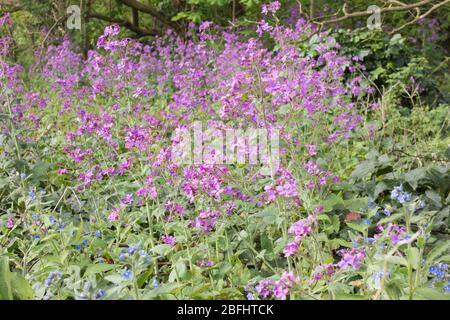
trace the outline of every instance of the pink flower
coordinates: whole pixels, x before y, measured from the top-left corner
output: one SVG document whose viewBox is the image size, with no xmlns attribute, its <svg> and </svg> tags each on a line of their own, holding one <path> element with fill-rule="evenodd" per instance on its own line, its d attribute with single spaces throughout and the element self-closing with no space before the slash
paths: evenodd
<svg viewBox="0 0 450 320">
<path fill-rule="evenodd" d="M 108 26 L 105 28 L 104 33 L 105 36 L 114 36 L 119 34 L 120 32 L 120 26 L 117 24 L 113 24 L 115 25 Z"/>
<path fill-rule="evenodd" d="M 121 200 L 121 205 L 125 206 L 133 203 L 134 199 L 133 200 L 133 196 L 132 194 L 128 194 L 126 195 Z"/>
<path fill-rule="evenodd" d="M 308 217 L 300 220 L 293 224 L 288 230 L 289 234 L 295 235 L 296 242 L 300 241 L 309 234 L 312 230 L 313 226 L 317 224 L 317 217 L 313 215 L 309 215 Z"/>
<path fill-rule="evenodd" d="M 318 155 L 317 154 L 317 147 L 315 145 L 307 144 L 305 146 L 307 149 L 310 156 Z"/>
<path fill-rule="evenodd" d="M 12 229 L 14 226 L 14 222 L 12 218 L 10 216 L 7 220 L 6 226 L 8 229 Z"/>
<path fill-rule="evenodd" d="M 168 245 L 173 246 L 176 244 L 176 238 L 174 236 L 162 235 L 160 239 L 163 243 Z"/>
<path fill-rule="evenodd" d="M 220 212 L 215 210 L 208 210 L 204 211 L 201 211 L 195 221 L 195 227 L 199 229 L 205 233 L 207 233 L 211 232 L 214 228 L 218 220 L 219 215 L 220 217 Z"/>
<path fill-rule="evenodd" d="M 287 257 L 292 256 L 296 254 L 297 253 L 299 248 L 299 244 L 296 242 L 291 242 L 286 245 L 283 251 L 283 252 L 286 258 Z"/>
<path fill-rule="evenodd" d="M 276 13 L 281 7 L 281 3 L 278 1 L 274 1 L 274 2 L 267 4 L 263 4 L 262 7 L 262 14 L 266 15 L 270 12 L 272 13 Z"/>
<path fill-rule="evenodd" d="M 279 280 L 275 282 L 273 292 L 274 296 L 278 299 L 282 300 L 286 300 L 287 296 L 288 295 L 290 290 L 294 284 L 295 283 L 299 281 L 299 279 L 295 277 L 292 273 L 288 272 L 284 272 Z"/>
<path fill-rule="evenodd" d="M 211 260 L 207 259 L 203 259 L 197 262 L 197 264 L 198 266 L 203 268 L 210 267 L 214 266 L 214 262 Z"/>
<path fill-rule="evenodd" d="M 341 261 L 336 264 L 336 266 L 342 269 L 346 269 L 350 267 L 351 267 L 356 270 L 357 270 L 361 267 L 360 266 L 366 255 L 364 251 L 360 249 L 356 248 L 353 248 L 349 249 L 343 249 L 338 251 L 339 255 L 343 256 L 342 257 Z"/>
<path fill-rule="evenodd" d="M 114 209 L 112 209 L 108 217 L 108 220 L 111 221 L 116 221 L 120 218 L 119 217 L 120 210 L 116 208 Z"/>
<path fill-rule="evenodd" d="M 271 292 L 273 289 L 274 282 L 270 279 L 265 279 L 261 281 L 255 287 L 256 290 L 260 297 L 261 296 L 263 298 L 268 298 L 271 294 Z"/>
<path fill-rule="evenodd" d="M 133 162 L 133 158 L 130 158 L 120 163 L 119 168 L 120 175 L 124 175 L 124 174 L 131 166 Z"/>
</svg>

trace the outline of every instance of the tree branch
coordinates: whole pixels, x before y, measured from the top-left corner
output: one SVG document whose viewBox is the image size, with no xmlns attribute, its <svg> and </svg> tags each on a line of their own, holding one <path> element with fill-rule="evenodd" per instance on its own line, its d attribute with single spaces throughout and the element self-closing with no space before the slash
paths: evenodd
<svg viewBox="0 0 450 320">
<path fill-rule="evenodd" d="M 130 21 L 126 19 L 116 18 L 112 18 L 108 16 L 103 15 L 99 13 L 93 12 L 89 12 L 88 15 L 89 18 L 93 18 L 109 22 L 118 24 L 136 33 L 139 37 L 150 36 L 156 36 L 160 34 L 157 30 L 150 30 L 143 28 L 141 28 L 135 25 Z"/>
<path fill-rule="evenodd" d="M 139 27 L 139 11 L 137 9 L 133 8 L 131 8 L 132 16 L 132 23 L 135 27 Z"/>
<path fill-rule="evenodd" d="M 425 6 L 433 2 L 433 0 L 424 0 L 411 4 L 404 4 L 399 1 L 388 1 L 397 4 L 396 6 L 392 6 L 381 8 L 379 13 L 408 11 L 409 10 L 414 9 Z M 322 25 L 339 22 L 351 18 L 369 16 L 373 13 L 365 11 L 359 11 L 351 13 L 347 12 L 344 6 L 344 15 L 340 17 L 337 17 L 338 13 L 331 15 L 336 17 L 335 19 L 326 20 L 321 22 L 322 17 L 318 17 L 311 20 L 314 22 Z M 436 5 L 439 7 L 443 5 L 449 1 L 446 0 Z"/>
<path fill-rule="evenodd" d="M 420 14 L 420 10 L 417 8 L 415 9 L 418 9 L 418 12 L 415 18 L 412 20 L 397 28 L 392 31 L 391 32 L 391 33 L 395 33 L 401 30 L 407 26 L 413 24 L 429 15 L 430 14 L 437 9 L 444 5 L 448 3 L 450 3 L 450 0 L 446 0 L 444 1 L 436 4 L 431 7 L 428 11 L 423 14 Z"/>
<path fill-rule="evenodd" d="M 141 2 L 134 0 L 119 0 L 120 2 L 129 7 L 148 14 L 152 16 L 158 20 L 165 25 L 173 29 L 174 31 L 179 32 L 180 30 L 179 26 L 173 22 L 155 8 L 151 6 L 143 4 Z"/>
</svg>

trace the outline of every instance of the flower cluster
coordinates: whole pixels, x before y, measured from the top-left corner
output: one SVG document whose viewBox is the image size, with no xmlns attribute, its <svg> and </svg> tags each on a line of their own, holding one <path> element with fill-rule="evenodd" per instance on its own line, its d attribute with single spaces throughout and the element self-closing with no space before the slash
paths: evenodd
<svg viewBox="0 0 450 320">
<path fill-rule="evenodd" d="M 342 269 L 346 269 L 350 267 L 354 269 L 354 270 L 358 270 L 360 267 L 362 262 L 365 258 L 366 257 L 366 253 L 361 249 L 356 248 L 352 248 L 350 249 L 342 249 L 338 251 L 338 254 L 341 255 L 342 259 L 336 264 L 336 266 Z"/>
<path fill-rule="evenodd" d="M 440 263 L 436 265 L 434 265 L 429 267 L 429 271 L 436 279 L 441 280 L 445 279 L 445 278 L 447 275 L 448 269 L 448 265 L 444 263 Z"/>
<path fill-rule="evenodd" d="M 286 257 L 293 256 L 298 252 L 300 245 L 301 241 L 309 234 L 310 234 L 313 228 L 317 223 L 317 217 L 314 215 L 309 215 L 308 217 L 300 220 L 295 223 L 289 228 L 288 232 L 295 237 L 293 242 L 288 243 L 284 249 L 283 252 Z"/>
<path fill-rule="evenodd" d="M 397 224 L 392 223 L 388 223 L 387 226 L 379 225 L 378 224 L 377 228 L 380 233 L 385 231 L 386 229 L 387 235 L 388 235 L 390 240 L 393 245 L 397 245 L 400 241 L 405 240 L 406 240 L 411 236 L 406 232 L 406 228 Z M 374 240 L 378 239 L 380 236 L 380 234 L 375 234 L 374 236 Z"/>
<path fill-rule="evenodd" d="M 51 284 L 56 280 L 60 279 L 62 276 L 61 272 L 57 271 L 51 271 L 47 277 L 44 283 L 45 287 L 49 288 Z"/>
<path fill-rule="evenodd" d="M 212 231 L 218 221 L 219 216 L 221 215 L 219 211 L 215 210 L 202 210 L 197 217 L 193 223 L 193 226 L 205 233 L 208 233 Z"/>
<path fill-rule="evenodd" d="M 299 278 L 288 272 L 284 272 L 278 280 L 274 281 L 270 279 L 265 279 L 259 282 L 255 287 L 256 291 L 260 297 L 265 298 L 269 298 L 272 296 L 280 300 L 285 300 L 289 294 L 290 290 L 294 284 L 299 282 Z"/>
<path fill-rule="evenodd" d="M 394 187 L 394 188 L 391 192 L 391 197 L 393 200 L 397 200 L 398 202 L 403 204 L 404 203 L 409 202 L 411 199 L 411 195 L 405 191 L 403 190 L 403 186 L 401 185 L 402 186 Z"/>
</svg>

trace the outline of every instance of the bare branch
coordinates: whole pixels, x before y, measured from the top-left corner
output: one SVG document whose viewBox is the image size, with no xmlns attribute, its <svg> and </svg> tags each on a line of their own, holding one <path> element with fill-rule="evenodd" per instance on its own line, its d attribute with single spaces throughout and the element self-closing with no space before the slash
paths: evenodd
<svg viewBox="0 0 450 320">
<path fill-rule="evenodd" d="M 175 31 L 179 32 L 180 30 L 178 25 L 168 19 L 168 18 L 155 8 L 153 6 L 147 5 L 135 0 L 118 0 L 125 5 L 135 9 L 142 12 L 146 13 L 152 16 L 158 20 L 165 25 L 170 27 L 171 28 Z"/>
<path fill-rule="evenodd" d="M 407 4 L 394 0 L 388 1 L 398 5 L 380 8 L 380 13 L 395 12 L 407 11 L 418 8 L 423 7 L 433 2 L 433 0 L 424 0 L 411 4 Z M 340 13 L 335 13 L 333 16 L 336 18 L 322 21 L 323 17 L 318 17 L 312 20 L 314 22 L 322 25 L 339 22 L 351 18 L 369 16 L 372 14 L 371 12 L 363 11 L 352 12 L 352 13 L 347 12 L 347 8 L 345 4 L 342 10 L 345 15 L 338 17 L 336 16 Z M 434 5 L 439 7 L 444 5 L 450 1 L 446 0 Z M 434 11 L 435 9 L 431 10 Z"/>
<path fill-rule="evenodd" d="M 413 24 L 429 15 L 430 14 L 434 11 L 448 3 L 450 3 L 450 0 L 446 0 L 444 1 L 439 3 L 432 6 L 428 11 L 423 14 L 420 14 L 420 10 L 419 9 L 418 13 L 414 19 L 395 29 L 390 32 L 391 33 L 395 33 L 401 30 L 407 26 Z"/>
<path fill-rule="evenodd" d="M 116 18 L 114 18 L 94 12 L 89 12 L 88 15 L 89 18 L 93 18 L 101 20 L 112 23 L 115 23 L 120 25 L 136 33 L 139 37 L 148 36 L 156 36 L 160 34 L 157 30 L 150 30 L 143 28 L 141 28 L 135 25 L 130 21 L 126 19 Z"/>
</svg>

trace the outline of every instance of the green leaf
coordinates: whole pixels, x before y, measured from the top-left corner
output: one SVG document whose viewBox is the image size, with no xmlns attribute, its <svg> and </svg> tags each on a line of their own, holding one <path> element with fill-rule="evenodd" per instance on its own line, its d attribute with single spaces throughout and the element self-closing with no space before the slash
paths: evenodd
<svg viewBox="0 0 450 320">
<path fill-rule="evenodd" d="M 368 298 L 362 295 L 349 294 L 345 293 L 339 293 L 335 295 L 335 296 L 337 300 L 368 300 Z"/>
<path fill-rule="evenodd" d="M 11 282 L 13 297 L 16 300 L 34 300 L 35 298 L 35 294 L 33 290 L 28 282 L 24 277 L 17 273 L 11 273 Z"/>
<path fill-rule="evenodd" d="M 450 241 L 443 241 L 434 247 L 429 253 L 427 257 L 427 263 L 429 264 L 433 264 L 435 260 L 437 260 L 441 255 L 442 254 L 448 251 L 450 247 Z"/>
<path fill-rule="evenodd" d="M 174 292 L 177 289 L 181 287 L 181 285 L 177 283 L 168 283 L 163 285 L 162 285 L 159 287 L 152 290 L 143 296 L 143 299 L 150 299 L 158 297 L 165 294 L 169 294 Z"/>
<path fill-rule="evenodd" d="M 425 193 L 428 199 L 432 200 L 436 206 L 440 208 L 442 205 L 442 201 L 441 197 L 436 191 L 432 190 L 427 190 Z"/>
<path fill-rule="evenodd" d="M 420 262 L 420 256 L 419 249 L 415 247 L 411 247 L 408 251 L 408 257 L 411 264 L 414 269 L 418 269 Z"/>
<path fill-rule="evenodd" d="M 102 264 L 98 263 L 100 264 L 95 264 L 89 265 L 87 269 L 86 270 L 85 275 L 89 275 L 101 273 L 106 272 L 112 270 L 118 266 L 114 264 Z"/>
<path fill-rule="evenodd" d="M 410 184 L 413 189 L 416 189 L 418 185 L 419 180 L 424 179 L 426 176 L 426 172 L 425 168 L 419 168 L 415 169 L 406 173 L 405 176 L 405 180 Z"/>
<path fill-rule="evenodd" d="M 376 168 L 375 162 L 370 160 L 365 160 L 360 163 L 351 174 L 351 177 L 356 180 L 360 179 L 375 171 L 375 166 Z"/>
<path fill-rule="evenodd" d="M 178 279 L 182 280 L 186 277 L 187 273 L 187 269 L 185 264 L 184 261 L 177 261 L 173 267 L 172 271 L 169 275 L 169 282 L 173 282 Z"/>
<path fill-rule="evenodd" d="M 388 185 L 384 182 L 379 182 L 376 186 L 374 191 L 373 198 L 375 199 L 383 192 L 389 189 Z"/>
<path fill-rule="evenodd" d="M 153 270 L 151 269 L 149 269 L 149 270 L 140 276 L 139 277 L 137 282 L 140 289 L 141 288 L 142 288 L 149 277 L 153 274 Z"/>
<path fill-rule="evenodd" d="M 269 225 L 271 225 L 276 224 L 278 216 L 277 211 L 278 213 L 278 209 L 274 206 L 272 205 L 268 207 L 252 216 L 250 217 L 255 218 L 261 218 L 264 224 Z"/>
<path fill-rule="evenodd" d="M 365 197 L 363 198 L 357 198 L 345 200 L 344 203 L 345 208 L 352 211 L 358 211 L 363 208 L 367 207 L 368 199 L 369 198 Z"/>
<path fill-rule="evenodd" d="M 152 248 L 151 251 L 161 256 L 165 256 L 168 251 L 170 251 L 172 247 L 166 244 L 160 244 L 162 245 L 158 245 Z"/>
<path fill-rule="evenodd" d="M 340 229 L 340 221 L 338 216 L 337 215 L 333 215 L 332 218 L 332 224 L 334 232 L 338 232 Z"/>
<path fill-rule="evenodd" d="M 261 248 L 265 250 L 266 250 L 266 252 L 270 254 L 271 253 L 273 252 L 273 243 L 269 237 L 268 237 L 266 233 L 262 233 L 264 234 L 261 234 Z"/>
<path fill-rule="evenodd" d="M 415 290 L 415 298 L 430 300 L 450 300 L 450 295 L 447 295 L 442 292 L 432 288 L 419 288 Z"/>
<path fill-rule="evenodd" d="M 31 179 L 35 182 L 37 182 L 43 178 L 48 172 L 51 168 L 52 166 L 53 165 L 45 162 L 40 161 L 38 162 L 37 162 L 31 170 L 32 175 Z"/>
<path fill-rule="evenodd" d="M 336 207 L 340 205 L 343 205 L 344 203 L 343 199 L 339 196 L 335 194 L 331 194 L 321 203 L 324 207 L 324 212 L 328 212 L 332 210 Z"/>
<path fill-rule="evenodd" d="M 395 256 L 390 256 L 385 258 L 389 263 L 396 264 L 404 266 L 407 266 L 408 264 L 407 260 L 403 257 Z"/>
<path fill-rule="evenodd" d="M 346 223 L 349 228 L 350 226 L 350 228 L 360 232 L 365 232 L 369 227 L 369 225 L 365 224 L 348 223 Z"/>
<path fill-rule="evenodd" d="M 13 295 L 11 283 L 11 274 L 9 269 L 9 265 L 8 258 L 6 257 L 0 257 L 0 300 L 13 300 Z"/>
<path fill-rule="evenodd" d="M 233 268 L 233 266 L 228 262 L 221 262 L 216 266 L 218 269 L 217 275 L 216 273 L 214 277 L 216 280 L 223 279 Z"/>
<path fill-rule="evenodd" d="M 404 216 L 404 214 L 400 213 L 395 213 L 397 214 L 393 214 L 390 216 L 382 219 L 377 223 L 381 224 L 384 224 L 390 222 L 396 221 L 402 219 Z"/>
</svg>

